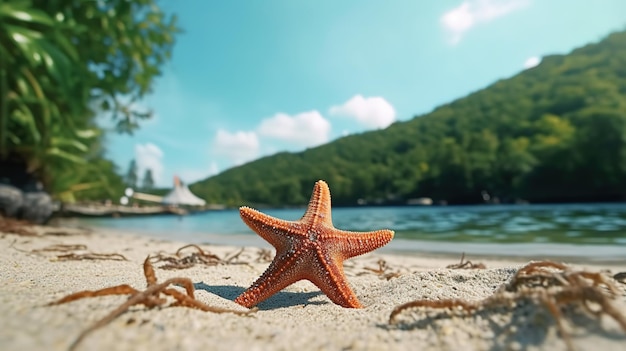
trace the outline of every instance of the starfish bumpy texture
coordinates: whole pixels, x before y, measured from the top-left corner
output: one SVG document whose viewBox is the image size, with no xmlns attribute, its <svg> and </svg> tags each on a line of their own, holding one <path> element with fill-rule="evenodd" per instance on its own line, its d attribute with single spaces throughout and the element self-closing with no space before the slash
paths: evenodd
<svg viewBox="0 0 626 351">
<path fill-rule="evenodd" d="M 310 280 L 334 303 L 347 308 L 359 308 L 363 307 L 347 282 L 343 269 L 344 260 L 372 251 L 385 245 L 393 238 L 394 232 L 390 230 L 381 230 L 363 233 L 345 231 L 334 228 L 331 217 L 331 204 L 330 191 L 326 183 L 320 179 L 315 185 L 307 210 L 299 221 L 288 221 L 275 218 L 248 207 L 240 207 L 240 214 L 243 220 L 250 228 L 276 248 L 276 255 L 268 268 L 249 288 L 236 298 L 235 302 L 246 307 L 254 306 L 286 287 L 302 279 Z"/>
</svg>

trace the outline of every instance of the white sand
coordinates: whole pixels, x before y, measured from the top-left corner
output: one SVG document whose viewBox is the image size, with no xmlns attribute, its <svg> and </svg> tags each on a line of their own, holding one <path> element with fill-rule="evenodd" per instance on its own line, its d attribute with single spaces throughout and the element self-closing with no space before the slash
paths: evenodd
<svg viewBox="0 0 626 351">
<path fill-rule="evenodd" d="M 540 306 L 528 303 L 512 308 L 482 311 L 470 316 L 423 310 L 407 311 L 400 316 L 401 325 L 388 325 L 388 317 L 394 306 L 416 299 L 460 298 L 478 300 L 486 297 L 513 275 L 523 262 L 498 261 L 469 257 L 474 262 L 481 261 L 489 268 L 484 270 L 451 270 L 442 267 L 459 261 L 457 257 L 416 257 L 384 255 L 373 253 L 347 261 L 345 265 L 349 282 L 364 305 L 364 309 L 346 309 L 335 305 L 308 281 L 298 282 L 260 304 L 258 313 L 245 317 L 228 314 L 217 314 L 178 307 L 148 309 L 137 305 L 106 326 L 89 335 L 79 346 L 79 350 L 339 350 L 566 350 L 566 345 L 558 335 L 553 317 Z M 129 234 L 100 231 L 88 234 L 72 229 L 73 234 L 65 236 L 51 235 L 32 237 L 0 233 L 0 350 L 64 350 L 86 328 L 127 300 L 124 296 L 96 297 L 50 307 L 44 305 L 68 294 L 85 289 L 93 290 L 120 284 L 128 284 L 142 290 L 146 287 L 141 264 L 146 256 L 161 251 L 173 253 L 186 243 L 161 241 Z M 239 258 L 253 263 L 246 265 L 197 266 L 181 270 L 155 269 L 159 282 L 174 276 L 188 277 L 194 282 L 198 299 L 210 305 L 245 310 L 232 301 L 266 269 L 268 262 L 254 263 L 260 249 L 247 247 Z M 611 318 L 603 317 L 600 322 L 586 314 L 571 312 L 565 326 L 571 333 L 577 350 L 626 350 L 626 335 Z M 85 244 L 90 252 L 124 254 L 130 261 L 54 261 L 59 252 L 30 252 L 54 244 Z M 384 259 L 392 270 L 403 274 L 386 281 L 363 267 L 376 268 L 378 259 Z M 202 245 L 205 249 L 222 257 L 239 251 L 237 247 Z M 576 267 L 597 270 L 626 271 L 626 267 L 577 264 Z M 620 309 L 626 312 L 626 292 L 616 301 Z M 60 231 L 56 227 L 41 231 Z"/>
</svg>

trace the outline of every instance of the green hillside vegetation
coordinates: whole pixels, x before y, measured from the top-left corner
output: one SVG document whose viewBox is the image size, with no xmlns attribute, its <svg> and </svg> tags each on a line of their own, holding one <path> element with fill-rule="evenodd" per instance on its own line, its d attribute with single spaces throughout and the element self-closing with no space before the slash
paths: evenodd
<svg viewBox="0 0 626 351">
<path fill-rule="evenodd" d="M 191 190 L 211 202 L 235 206 L 245 204 L 276 206 L 293 206 L 305 204 L 315 181 L 322 178 L 330 184 L 334 205 L 355 205 L 360 198 L 371 203 L 404 203 L 410 198 L 427 197 L 452 203 L 482 203 L 481 190 L 505 201 L 524 199 L 532 202 L 565 201 L 605 201 L 626 200 L 626 31 L 610 35 L 601 41 L 575 50 L 567 55 L 546 56 L 540 65 L 438 108 L 431 112 L 408 121 L 394 123 L 386 129 L 344 137 L 328 144 L 297 153 L 281 153 L 234 168 L 192 185 Z"/>
</svg>

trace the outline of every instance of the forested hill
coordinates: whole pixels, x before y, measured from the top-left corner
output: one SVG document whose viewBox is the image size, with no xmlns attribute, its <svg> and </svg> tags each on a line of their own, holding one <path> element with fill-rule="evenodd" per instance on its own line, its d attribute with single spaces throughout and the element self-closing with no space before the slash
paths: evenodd
<svg viewBox="0 0 626 351">
<path fill-rule="evenodd" d="M 237 206 L 243 204 L 286 206 L 306 204 L 315 181 L 322 178 L 330 184 L 334 205 L 354 205 L 359 198 L 371 203 L 404 203 L 410 198 L 427 197 L 452 203 L 474 203 L 482 201 L 482 190 L 505 201 L 523 199 L 533 202 L 560 201 L 601 201 L 626 199 L 626 31 L 610 35 L 601 41 L 575 50 L 567 55 L 546 56 L 540 65 L 438 108 L 431 112 L 408 121 L 394 123 L 386 129 L 344 137 L 328 144 L 297 153 L 281 153 L 234 168 L 192 185 L 191 190 L 211 202 Z"/>
</svg>

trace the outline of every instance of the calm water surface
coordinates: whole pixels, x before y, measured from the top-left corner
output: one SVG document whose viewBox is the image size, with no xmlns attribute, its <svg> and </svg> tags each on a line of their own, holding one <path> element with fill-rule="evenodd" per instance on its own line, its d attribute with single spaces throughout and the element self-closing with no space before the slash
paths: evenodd
<svg viewBox="0 0 626 351">
<path fill-rule="evenodd" d="M 333 208 L 333 222 L 336 227 L 346 230 L 365 231 L 386 228 L 394 230 L 397 236 L 385 250 L 416 252 L 487 254 L 497 256 L 524 256 L 528 257 L 561 256 L 588 258 L 609 260 L 613 259 L 626 260 L 626 203 L 613 204 L 499 205 L 424 207 L 373 207 Z M 92 219 L 69 220 L 66 224 L 83 225 L 128 231 L 165 239 L 201 243 L 206 242 L 236 245 L 267 245 L 240 221 L 238 210 L 224 210 L 182 217 L 162 216 L 144 218 Z M 283 219 L 296 220 L 302 216 L 305 208 L 263 210 L 269 214 Z"/>
</svg>

